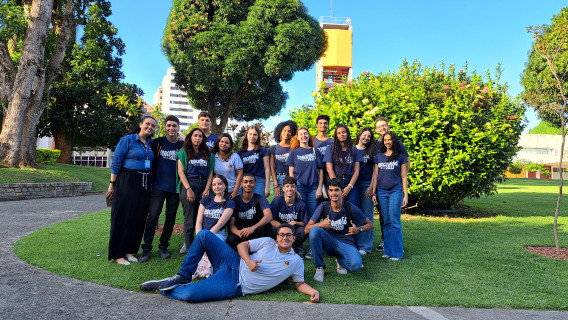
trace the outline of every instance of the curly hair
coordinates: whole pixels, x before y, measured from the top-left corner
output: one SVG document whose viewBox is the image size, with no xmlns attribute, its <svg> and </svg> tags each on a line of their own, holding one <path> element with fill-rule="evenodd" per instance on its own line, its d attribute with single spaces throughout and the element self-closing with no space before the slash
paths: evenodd
<svg viewBox="0 0 568 320">
<path fill-rule="evenodd" d="M 308 128 L 306 127 L 301 127 L 297 129 L 296 133 L 297 134 L 293 136 L 291 140 L 291 145 L 290 149 L 292 150 L 296 149 L 300 147 L 300 143 L 298 138 L 297 136 L 300 130 L 306 130 L 309 136 L 308 145 L 310 147 L 314 147 L 313 137 L 312 136 L 309 132 Z"/>
<path fill-rule="evenodd" d="M 374 134 L 373 136 L 373 131 L 368 127 L 362 127 L 356 137 L 356 142 L 354 143 L 358 146 L 360 138 L 363 133 L 367 131 L 371 134 L 371 138 L 368 143 L 364 145 L 365 149 L 365 153 L 364 154 L 369 156 L 369 160 L 373 160 L 377 147 L 375 141 L 373 140 Z"/>
<path fill-rule="evenodd" d="M 387 131 L 383 136 L 383 143 L 380 152 L 384 153 L 388 150 L 387 149 L 384 143 L 384 139 L 388 134 L 391 138 L 392 142 L 392 149 L 393 151 L 391 155 L 387 158 L 387 162 L 395 161 L 402 152 L 402 147 L 400 141 L 398 137 L 394 132 L 390 131 Z"/>
<path fill-rule="evenodd" d="M 224 161 L 230 158 L 233 152 L 233 147 L 234 143 L 232 138 L 230 134 L 226 133 L 223 133 L 218 139 L 211 150 L 211 153 L 215 155 L 215 154 L 219 153 L 220 149 L 219 148 L 219 144 L 222 138 L 224 137 L 228 138 L 230 146 L 228 152 L 226 156 L 222 158 L 219 154 L 219 158 Z"/>
<path fill-rule="evenodd" d="M 274 131 L 274 138 L 277 144 L 281 142 L 281 134 L 283 129 L 287 126 L 291 127 L 290 128 L 291 137 L 294 137 L 296 134 L 298 128 L 297 123 L 291 120 L 287 120 L 287 121 L 280 122 L 276 127 Z"/>
</svg>

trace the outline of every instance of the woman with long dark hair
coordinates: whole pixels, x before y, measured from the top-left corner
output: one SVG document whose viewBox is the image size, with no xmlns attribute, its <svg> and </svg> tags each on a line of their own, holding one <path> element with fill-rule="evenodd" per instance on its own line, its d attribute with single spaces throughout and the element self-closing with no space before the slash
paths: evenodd
<svg viewBox="0 0 568 320">
<path fill-rule="evenodd" d="M 334 133 L 334 141 L 331 150 L 327 151 L 324 157 L 324 162 L 326 163 L 326 167 L 330 180 L 336 178 L 343 184 L 343 192 L 342 196 L 356 206 L 358 195 L 356 188 L 356 184 L 359 174 L 359 169 L 361 158 L 356 156 L 348 127 L 342 124 L 338 124 Z"/>
<path fill-rule="evenodd" d="M 178 187 L 184 215 L 184 246 L 180 249 L 180 253 L 184 253 L 190 247 L 195 235 L 195 226 L 200 199 L 209 194 L 209 186 L 211 185 L 213 162 L 213 158 L 206 144 L 206 137 L 203 131 L 198 128 L 193 128 L 186 137 L 185 141 L 177 155 L 178 157 Z"/>
<path fill-rule="evenodd" d="M 108 254 L 108 260 L 114 259 L 118 264 L 125 265 L 138 261 L 135 256 L 140 246 L 144 230 L 148 209 L 150 190 L 148 179 L 151 169 L 151 165 L 154 155 L 150 145 L 157 123 L 153 117 L 144 116 L 139 123 L 134 133 L 122 137 L 116 147 L 112 161 L 110 183 L 106 197 L 113 200 L 111 211 L 111 221 Z"/>
<path fill-rule="evenodd" d="M 403 154 L 401 145 L 398 138 L 392 131 L 388 131 L 383 136 L 383 144 L 379 153 L 376 154 L 375 161 L 378 167 L 377 190 L 377 196 L 373 196 L 374 203 L 380 205 L 380 211 L 384 218 L 384 250 L 383 258 L 390 258 L 390 260 L 396 261 L 402 258 L 404 254 L 403 247 L 403 237 L 401 225 L 401 208 L 406 206 L 408 202 L 407 181 L 407 167 L 404 163 L 408 162 L 408 158 Z"/>
<path fill-rule="evenodd" d="M 306 203 L 309 217 L 311 217 L 317 208 L 318 200 L 322 198 L 323 194 L 323 169 L 322 156 L 318 149 L 314 147 L 313 138 L 306 127 L 298 128 L 296 136 L 292 139 L 291 146 L 291 151 L 286 163 L 289 168 L 289 176 L 293 177 L 297 179 L 297 190 L 301 197 Z"/>
<path fill-rule="evenodd" d="M 243 175 L 243 164 L 239 155 L 233 153 L 233 140 L 230 134 L 224 132 L 218 139 L 212 150 L 211 150 L 215 157 L 215 161 L 214 172 L 215 174 L 224 176 L 228 182 L 228 187 L 229 198 L 235 198 L 238 194 Z"/>
<path fill-rule="evenodd" d="M 270 166 L 274 187 L 274 197 L 278 196 L 282 193 L 283 181 L 289 174 L 289 170 L 286 161 L 290 153 L 291 141 L 292 137 L 295 136 L 297 129 L 297 124 L 291 120 L 290 120 L 279 123 L 276 127 L 274 133 L 275 140 L 277 144 L 270 147 L 269 151 L 270 157 Z"/>
<path fill-rule="evenodd" d="M 370 127 L 363 127 L 356 136 L 355 157 L 361 159 L 359 171 L 359 176 L 356 183 L 356 189 L 358 192 L 357 202 L 356 204 L 370 221 L 374 221 L 374 207 L 372 197 L 374 195 L 375 185 L 373 182 L 376 178 L 376 167 L 374 161 L 376 150 L 376 145 L 373 139 L 373 133 Z M 357 241 L 357 245 L 359 252 L 363 255 L 371 253 L 374 240 L 374 228 L 373 230 L 356 235 Z"/>
<path fill-rule="evenodd" d="M 247 130 L 245 135 L 243 138 L 241 147 L 238 153 L 242 160 L 244 167 L 244 173 L 249 173 L 255 175 L 256 186 L 253 192 L 269 198 L 270 194 L 269 184 L 270 176 L 269 156 L 268 151 L 265 147 L 261 145 L 261 136 L 260 129 L 255 126 L 250 126 Z"/>
<path fill-rule="evenodd" d="M 215 234 L 219 238 L 225 242 L 227 237 L 226 232 L 226 225 L 232 215 L 235 208 L 235 202 L 229 198 L 227 179 L 223 175 L 214 174 L 212 181 L 212 190 L 214 195 L 203 197 L 200 202 L 196 224 L 196 233 L 198 233 L 202 230 L 208 230 Z"/>
</svg>

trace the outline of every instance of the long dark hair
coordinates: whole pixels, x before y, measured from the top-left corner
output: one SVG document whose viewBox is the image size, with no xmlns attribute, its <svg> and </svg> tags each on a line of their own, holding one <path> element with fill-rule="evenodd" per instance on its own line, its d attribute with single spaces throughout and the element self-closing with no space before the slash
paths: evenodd
<svg viewBox="0 0 568 320">
<path fill-rule="evenodd" d="M 254 144 L 254 149 L 255 151 L 260 149 L 261 143 L 261 133 L 259 128 L 255 126 L 249 126 L 247 129 L 243 138 L 240 150 L 243 151 L 247 151 L 248 147 L 248 140 L 247 135 L 248 137 L 248 132 L 253 129 L 257 132 L 258 138 L 256 142 Z"/>
<path fill-rule="evenodd" d="M 281 142 L 281 134 L 283 129 L 287 126 L 289 126 L 291 131 L 291 138 L 294 137 L 298 128 L 297 123 L 291 120 L 287 120 L 287 121 L 280 122 L 276 127 L 274 131 L 274 138 L 277 144 Z"/>
<path fill-rule="evenodd" d="M 334 168 L 336 172 L 341 173 L 338 175 L 343 175 L 347 170 L 349 166 L 347 159 L 351 159 L 352 163 L 354 160 L 354 153 L 352 141 L 348 127 L 342 124 L 338 124 L 334 132 L 334 141 L 332 147 L 332 156 Z M 347 140 L 345 144 L 347 148 L 346 152 L 346 156 L 343 156 L 343 152 L 341 144 L 337 137 L 337 132 L 339 128 L 345 128 L 347 135 Z"/>
<path fill-rule="evenodd" d="M 226 133 L 223 133 L 218 139 L 211 150 L 211 153 L 215 155 L 215 154 L 219 153 L 220 149 L 219 148 L 219 144 L 221 140 L 223 137 L 227 137 L 229 141 L 230 145 L 230 147 L 228 151 L 228 153 L 224 159 L 219 156 L 220 159 L 224 161 L 225 160 L 229 159 L 233 152 L 233 147 L 234 143 L 232 138 L 230 134 Z"/>
<path fill-rule="evenodd" d="M 225 176 L 219 174 L 215 174 L 213 177 L 213 181 L 215 178 L 219 178 L 222 181 L 225 186 L 225 189 L 223 195 L 223 199 L 224 199 L 221 204 L 222 207 L 224 207 L 225 203 L 229 196 L 228 189 L 228 182 Z"/>
<path fill-rule="evenodd" d="M 380 152 L 384 153 L 388 150 L 384 143 L 384 137 L 388 135 L 391 137 L 392 143 L 392 149 L 393 151 L 391 155 L 387 158 L 387 162 L 395 161 L 402 152 L 402 149 L 401 144 L 399 139 L 395 133 L 391 131 L 387 131 L 383 136 L 383 143 Z"/>
<path fill-rule="evenodd" d="M 210 153 L 209 149 L 206 144 L 206 137 L 203 131 L 199 128 L 194 128 L 186 135 L 185 140 L 182 147 L 186 152 L 188 156 L 188 160 L 193 159 L 199 155 L 201 159 L 209 161 L 210 157 Z M 198 146 L 198 150 L 197 154 L 194 150 L 191 140 L 192 135 L 195 131 L 200 131 L 202 135 L 202 143 Z"/>
<path fill-rule="evenodd" d="M 373 160 L 376 150 L 376 144 L 374 140 L 374 135 L 372 130 L 368 127 L 364 127 L 362 128 L 361 128 L 356 137 L 356 141 L 355 144 L 358 145 L 360 138 L 363 133 L 367 131 L 370 133 L 371 137 L 368 143 L 364 145 L 365 150 L 364 155 L 368 155 L 369 156 L 369 160 Z"/>
</svg>

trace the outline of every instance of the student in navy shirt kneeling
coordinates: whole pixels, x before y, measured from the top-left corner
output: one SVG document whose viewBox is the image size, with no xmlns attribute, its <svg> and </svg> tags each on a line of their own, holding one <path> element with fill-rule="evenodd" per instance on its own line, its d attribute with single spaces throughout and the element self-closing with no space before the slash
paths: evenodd
<svg viewBox="0 0 568 320">
<path fill-rule="evenodd" d="M 313 256 L 316 269 L 314 280 L 323 283 L 325 270 L 325 264 L 323 260 L 323 252 L 329 255 L 337 258 L 337 272 L 341 274 L 346 274 L 348 269 L 353 272 L 362 269 L 362 259 L 360 254 L 356 247 L 354 236 L 362 232 L 373 230 L 374 226 L 370 219 L 366 218 L 360 209 L 353 205 L 348 201 L 344 201 L 342 195 L 342 183 L 337 179 L 331 179 L 328 187 L 330 201 L 322 203 L 316 210 L 305 229 L 305 232 L 309 234 L 309 241 Z"/>
</svg>

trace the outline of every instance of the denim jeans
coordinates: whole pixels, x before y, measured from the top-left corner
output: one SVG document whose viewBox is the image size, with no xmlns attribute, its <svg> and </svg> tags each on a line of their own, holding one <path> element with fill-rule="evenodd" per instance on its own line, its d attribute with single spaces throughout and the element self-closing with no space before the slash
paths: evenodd
<svg viewBox="0 0 568 320">
<path fill-rule="evenodd" d="M 163 292 L 163 294 L 169 298 L 195 303 L 206 301 L 224 300 L 243 295 L 239 283 L 239 274 L 240 256 L 214 234 L 207 230 L 202 230 L 196 237 L 188 251 L 178 273 L 190 279 L 195 271 L 204 253 L 207 253 L 209 259 L 212 265 L 214 272 L 210 277 L 198 282 L 192 283 L 178 287 L 170 291 Z"/>
<path fill-rule="evenodd" d="M 153 189 L 151 193 L 149 204 L 149 214 L 146 223 L 144 235 L 144 243 L 142 246 L 142 251 L 151 251 L 155 232 L 160 214 L 165 200 L 166 202 L 165 219 L 162 233 L 160 237 L 160 243 L 158 247 L 162 249 L 167 249 L 169 245 L 169 241 L 171 237 L 180 200 L 177 193 L 164 191 L 163 190 Z"/>
<path fill-rule="evenodd" d="M 401 225 L 401 210 L 403 198 L 402 185 L 399 183 L 398 185 L 389 190 L 386 190 L 378 188 L 378 199 L 381 210 L 381 213 L 384 217 L 384 239 L 385 243 L 384 248 L 384 254 L 396 258 L 403 258 L 404 253 L 403 248 L 403 237 Z"/>
<path fill-rule="evenodd" d="M 337 258 L 339 264 L 343 267 L 352 272 L 360 270 L 362 266 L 362 259 L 360 254 L 354 246 L 340 241 L 336 239 L 326 231 L 319 227 L 314 227 L 310 229 L 309 236 L 309 241 L 313 256 L 314 259 L 315 267 L 325 267 L 325 264 L 323 260 L 323 253 Z"/>
<path fill-rule="evenodd" d="M 372 222 L 374 222 L 374 207 L 373 202 L 371 197 L 366 200 L 364 196 L 367 189 L 370 185 L 372 181 L 363 181 L 357 180 L 358 201 L 357 205 L 368 219 Z M 374 229 L 370 230 L 372 231 L 365 232 L 355 235 L 357 242 L 358 249 L 366 251 L 367 253 L 371 253 L 374 240 Z"/>
<path fill-rule="evenodd" d="M 283 181 L 285 177 L 286 179 L 287 175 L 277 174 L 276 177 L 278 185 L 278 187 L 279 185 L 282 191 L 283 191 Z M 273 189 L 273 193 L 275 194 L 274 187 Z"/>
<path fill-rule="evenodd" d="M 267 178 L 256 176 L 255 177 L 256 181 L 256 185 L 253 192 L 260 195 L 265 196 L 264 189 L 265 191 L 266 179 Z"/>
<path fill-rule="evenodd" d="M 184 224 L 183 228 L 184 232 L 184 239 L 186 248 L 190 247 L 194 238 L 196 220 L 202 194 L 206 186 L 207 179 L 204 177 L 200 178 L 192 178 L 188 179 L 191 188 L 195 196 L 194 202 L 189 202 L 187 198 L 187 190 L 183 186 L 179 197 L 181 201 L 184 215 Z"/>
<path fill-rule="evenodd" d="M 316 194 L 318 186 L 318 184 L 316 181 L 311 187 L 307 187 L 300 183 L 297 184 L 297 190 L 300 195 L 301 195 L 302 199 L 306 204 L 308 215 L 310 219 L 311 217 L 315 211 L 318 205 L 318 201 L 316 198 Z"/>
<path fill-rule="evenodd" d="M 357 184 L 355 184 L 352 189 L 347 196 L 348 197 L 344 200 L 347 200 L 354 205 L 358 207 L 358 203 L 359 193 L 357 189 Z M 337 176 L 337 179 L 342 182 L 343 188 L 347 187 L 351 180 L 352 176 L 348 175 L 344 175 L 340 176 Z"/>
</svg>

